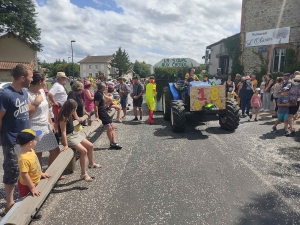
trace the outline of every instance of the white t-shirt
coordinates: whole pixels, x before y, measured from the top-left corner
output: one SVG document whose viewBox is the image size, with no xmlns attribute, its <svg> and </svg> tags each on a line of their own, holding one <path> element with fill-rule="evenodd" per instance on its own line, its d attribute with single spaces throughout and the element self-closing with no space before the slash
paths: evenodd
<svg viewBox="0 0 300 225">
<path fill-rule="evenodd" d="M 62 85 L 57 82 L 55 83 L 54 83 L 52 87 L 49 91 L 49 93 L 51 93 L 54 97 L 55 102 L 56 102 L 60 103 L 61 107 L 67 100 L 67 98 L 68 96 L 65 89 Z"/>
<path fill-rule="evenodd" d="M 35 128 L 39 126 L 48 125 L 49 106 L 45 93 L 43 89 L 40 89 L 41 96 L 43 97 L 43 100 L 37 108 L 36 112 L 32 115 L 30 119 L 31 127 L 35 126 Z M 30 103 L 33 103 L 35 101 L 36 95 L 36 94 L 29 91 L 28 92 L 28 99 Z"/>
</svg>

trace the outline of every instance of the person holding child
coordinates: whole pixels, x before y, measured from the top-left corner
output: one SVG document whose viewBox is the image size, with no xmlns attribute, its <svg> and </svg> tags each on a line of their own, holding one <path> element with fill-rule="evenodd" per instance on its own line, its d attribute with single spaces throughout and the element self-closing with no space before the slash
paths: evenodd
<svg viewBox="0 0 300 225">
<path fill-rule="evenodd" d="M 289 108 L 292 102 L 291 103 L 291 98 L 289 95 L 289 87 L 284 87 L 282 95 L 279 96 L 277 102 L 278 107 L 277 116 L 278 116 L 276 121 L 273 127 L 272 128 L 274 133 L 278 133 L 277 126 L 279 124 L 283 119 L 284 123 L 285 136 L 289 136 L 288 126 L 289 116 Z"/>
<path fill-rule="evenodd" d="M 99 164 L 94 163 L 94 149 L 93 144 L 84 137 L 77 132 L 74 132 L 73 117 L 78 105 L 76 101 L 72 99 L 68 99 L 62 107 L 57 117 L 58 125 L 59 136 L 61 137 L 62 143 L 64 147 L 60 151 L 65 151 L 70 147 L 75 149 L 80 152 L 80 160 L 81 174 L 80 178 L 88 182 L 94 181 L 87 173 L 86 170 L 86 155 L 88 158 L 89 163 L 88 168 L 99 168 L 103 167 Z"/>
<path fill-rule="evenodd" d="M 42 173 L 41 166 L 33 148 L 36 146 L 37 142 L 36 138 L 43 134 L 41 130 L 34 131 L 30 129 L 24 129 L 18 134 L 17 138 L 17 142 L 21 148 L 18 158 L 18 163 L 20 174 L 18 182 L 19 198 L 26 197 L 30 192 L 34 196 L 40 196 L 40 191 L 36 187 L 39 182 L 41 178 L 49 178 L 50 174 L 46 173 Z"/>
</svg>

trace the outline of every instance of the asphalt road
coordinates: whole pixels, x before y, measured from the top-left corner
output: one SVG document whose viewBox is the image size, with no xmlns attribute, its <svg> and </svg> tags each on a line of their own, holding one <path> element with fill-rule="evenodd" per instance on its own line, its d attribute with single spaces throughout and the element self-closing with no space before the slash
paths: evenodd
<svg viewBox="0 0 300 225">
<path fill-rule="evenodd" d="M 164 121 L 160 113 L 155 115 L 156 125 L 149 125 L 144 122 L 131 122 L 132 116 L 128 116 L 126 121 L 122 124 L 117 124 L 117 135 L 119 143 L 124 147 L 121 151 L 107 150 L 108 144 L 106 133 L 101 130 L 93 135 L 96 162 L 103 164 L 103 169 L 90 169 L 88 173 L 96 178 L 94 182 L 89 183 L 79 180 L 79 168 L 64 180 L 59 182 L 41 209 L 42 220 L 31 223 L 35 225 L 80 224 L 181 224 L 224 225 L 235 224 L 239 225 L 282 224 L 300 224 L 300 209 L 299 205 L 300 189 L 300 162 L 299 148 L 300 132 L 296 133 L 295 137 L 284 137 L 282 129 L 277 135 L 270 132 L 273 122 L 267 113 L 259 122 L 252 122 L 242 119 L 239 128 L 234 132 L 224 131 L 220 129 L 217 121 L 206 123 L 199 123 L 190 117 L 186 132 L 181 134 L 172 133 L 169 122 Z"/>
</svg>

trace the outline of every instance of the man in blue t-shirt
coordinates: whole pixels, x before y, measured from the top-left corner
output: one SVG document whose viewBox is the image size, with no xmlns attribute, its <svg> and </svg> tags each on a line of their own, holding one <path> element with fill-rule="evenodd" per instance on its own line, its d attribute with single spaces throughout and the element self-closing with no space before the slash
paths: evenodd
<svg viewBox="0 0 300 225">
<path fill-rule="evenodd" d="M 13 197 L 14 187 L 19 177 L 18 160 L 19 147 L 16 142 L 16 138 L 19 132 L 27 128 L 30 128 L 29 121 L 29 107 L 32 107 L 28 100 L 28 93 L 22 88 L 28 88 L 32 80 L 33 71 L 24 65 L 19 64 L 11 70 L 11 74 L 13 78 L 13 81 L 11 85 L 0 92 L 0 145 L 2 145 L 4 158 L 3 165 L 4 174 L 3 181 L 5 188 L 5 193 L 7 204 L 5 211 L 7 213 L 14 203 Z M 38 105 L 39 101 L 34 103 Z"/>
</svg>

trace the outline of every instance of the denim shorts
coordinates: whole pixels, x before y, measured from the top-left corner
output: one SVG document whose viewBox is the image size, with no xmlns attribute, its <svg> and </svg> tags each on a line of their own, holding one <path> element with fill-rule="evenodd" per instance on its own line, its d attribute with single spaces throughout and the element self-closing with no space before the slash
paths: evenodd
<svg viewBox="0 0 300 225">
<path fill-rule="evenodd" d="M 124 96 L 120 98 L 120 102 L 122 109 L 126 108 L 127 102 L 127 100 L 128 96 Z"/>
<path fill-rule="evenodd" d="M 2 146 L 3 150 L 3 154 L 4 158 L 3 163 L 3 171 L 4 169 L 3 182 L 5 184 L 16 184 L 20 173 L 19 174 L 18 161 L 18 157 L 20 150 L 20 146 L 18 145 L 10 145 L 6 146 Z"/>
<path fill-rule="evenodd" d="M 278 114 L 278 120 L 282 121 L 283 120 L 288 120 L 289 116 L 288 114 Z"/>
</svg>

